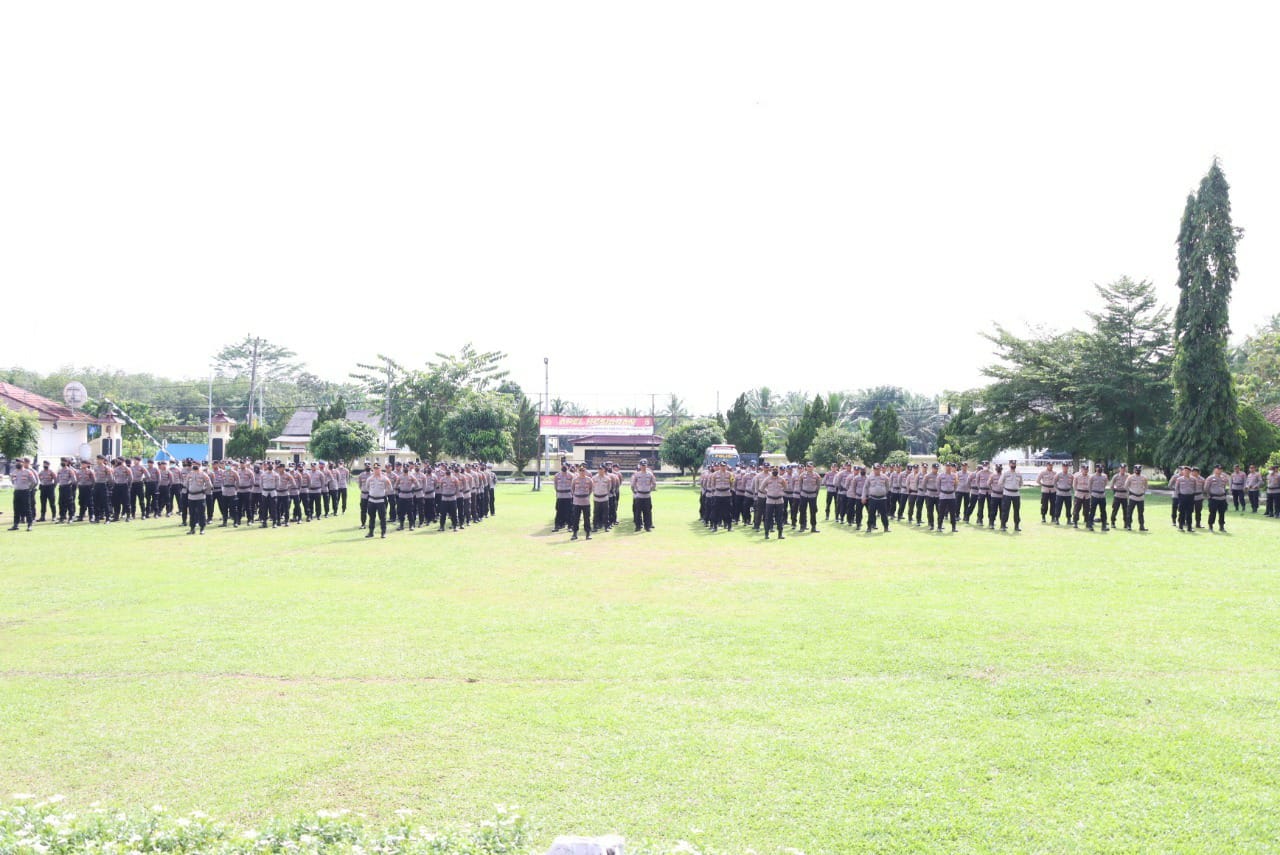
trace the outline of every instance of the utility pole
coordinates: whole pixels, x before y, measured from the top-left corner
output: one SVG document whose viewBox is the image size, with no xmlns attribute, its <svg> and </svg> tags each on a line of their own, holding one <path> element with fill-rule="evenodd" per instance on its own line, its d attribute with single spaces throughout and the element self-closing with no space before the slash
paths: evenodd
<svg viewBox="0 0 1280 855">
<path fill-rule="evenodd" d="M 384 416 L 381 427 L 382 447 L 385 456 L 387 449 L 387 440 L 390 422 L 390 417 L 392 386 L 392 380 L 393 372 L 389 359 L 386 363 L 387 383 L 384 398 Z"/>
<path fill-rule="evenodd" d="M 256 392 L 256 383 L 258 364 L 258 352 L 260 339 L 255 336 L 252 340 L 251 371 L 249 395 L 247 410 L 246 421 L 251 427 L 253 423 L 254 405 L 254 396 Z"/>
</svg>

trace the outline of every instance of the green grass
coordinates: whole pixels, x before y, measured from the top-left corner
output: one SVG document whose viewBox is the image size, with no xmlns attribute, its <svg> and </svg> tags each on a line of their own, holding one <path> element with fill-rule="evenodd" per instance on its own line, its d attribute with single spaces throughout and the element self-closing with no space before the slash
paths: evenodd
<svg viewBox="0 0 1280 855">
<path fill-rule="evenodd" d="M 747 532 L 708 534 L 696 523 L 693 491 L 670 487 L 657 493 L 655 533 L 619 531 L 576 544 L 549 530 L 550 494 L 500 487 L 498 517 L 460 533 L 396 533 L 368 542 L 355 528 L 355 516 L 276 531 L 213 529 L 200 539 L 165 521 L 0 534 L 0 792 L 65 793 L 69 803 L 197 809 L 248 822 L 320 808 L 350 808 L 378 819 L 408 806 L 424 824 L 446 826 L 489 816 L 494 804 L 520 804 L 540 848 L 558 833 L 621 833 L 631 839 L 764 852 L 935 851 L 1274 851 L 1280 836 L 1279 522 L 1233 513 L 1228 534 L 1181 535 L 1168 525 L 1168 503 L 1151 500 L 1148 535 L 1041 527 L 1030 494 L 1021 536 L 964 527 L 954 536 L 902 527 L 875 537 L 836 528 L 767 543 Z"/>
</svg>

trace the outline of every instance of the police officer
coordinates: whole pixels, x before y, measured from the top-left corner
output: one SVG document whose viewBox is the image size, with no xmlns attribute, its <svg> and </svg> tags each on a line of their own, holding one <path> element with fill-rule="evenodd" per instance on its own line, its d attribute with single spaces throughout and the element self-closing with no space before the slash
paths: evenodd
<svg viewBox="0 0 1280 855">
<path fill-rule="evenodd" d="M 646 459 L 640 459 L 638 471 L 634 472 L 630 479 L 630 488 L 633 494 L 632 509 L 635 531 L 639 532 L 643 528 L 647 532 L 653 530 L 652 500 L 652 494 L 656 487 L 656 478 L 650 470 Z"/>
<path fill-rule="evenodd" d="M 60 468 L 56 475 L 58 498 L 58 523 L 71 523 L 75 516 L 75 506 L 77 474 L 69 459 L 63 458 L 60 463 Z"/>
<path fill-rule="evenodd" d="M 1248 497 L 1252 513 L 1256 513 L 1259 506 L 1259 497 L 1262 480 L 1262 476 L 1258 473 L 1256 465 L 1251 465 L 1246 476 L 1245 487 L 1246 493 Z"/>
<path fill-rule="evenodd" d="M 1214 468 L 1212 473 L 1205 481 L 1205 491 L 1209 506 L 1209 515 L 1208 528 L 1212 532 L 1216 518 L 1219 524 L 1220 531 L 1225 532 L 1225 520 L 1228 503 L 1227 497 L 1231 491 L 1231 480 L 1223 471 L 1220 464 Z"/>
<path fill-rule="evenodd" d="M 44 460 L 39 471 L 35 473 L 38 483 L 40 514 L 38 521 L 45 522 L 48 514 L 57 515 L 56 494 L 55 488 L 57 481 L 57 474 L 51 469 L 49 460 Z"/>
<path fill-rule="evenodd" d="M 12 502 L 14 521 L 10 531 L 18 530 L 24 521 L 29 532 L 32 528 L 34 513 L 34 494 L 39 482 L 37 474 L 30 469 L 27 460 L 23 458 L 17 462 L 18 468 L 11 473 L 10 477 L 13 490 Z"/>
<path fill-rule="evenodd" d="M 1127 491 L 1127 483 L 1129 475 L 1125 465 L 1121 464 L 1110 485 L 1113 494 L 1110 518 L 1112 528 L 1116 526 L 1117 512 L 1122 510 L 1127 529 L 1130 521 L 1128 514 Z"/>
<path fill-rule="evenodd" d="M 188 534 L 194 534 L 198 525 L 201 536 L 205 532 L 207 511 L 206 497 L 213 492 L 213 482 L 209 475 L 202 471 L 199 463 L 193 463 L 189 474 L 186 480 L 186 488 L 188 515 L 190 526 Z"/>
<path fill-rule="evenodd" d="M 594 486 L 591 478 L 586 469 L 585 465 L 579 465 L 571 485 L 571 513 L 570 526 L 572 533 L 571 540 L 577 540 L 580 523 L 585 530 L 585 539 L 591 539 L 591 530 L 590 504 Z"/>
<path fill-rule="evenodd" d="M 862 480 L 860 502 L 865 505 L 867 516 L 867 533 L 876 531 L 878 515 L 885 533 L 890 531 L 889 522 L 890 516 L 888 502 L 890 479 L 885 474 L 881 465 L 877 463 L 873 465 L 871 473 Z"/>
<path fill-rule="evenodd" d="M 805 531 L 807 522 L 813 533 L 819 533 L 817 526 L 817 498 L 822 481 L 815 471 L 812 463 L 807 463 L 799 478 L 798 485 L 800 496 L 800 530 Z"/>
<path fill-rule="evenodd" d="M 1095 513 L 1101 518 L 1101 527 L 1103 532 L 1108 531 L 1108 524 L 1106 510 L 1106 491 L 1108 484 L 1108 479 L 1102 466 L 1095 463 L 1089 482 L 1089 495 L 1088 526 L 1089 530 L 1093 530 L 1093 524 Z"/>
<path fill-rule="evenodd" d="M 1192 521 L 1194 506 L 1194 500 L 1197 489 L 1195 480 L 1193 477 L 1191 467 L 1184 466 L 1178 476 L 1174 481 L 1174 499 L 1177 516 L 1177 523 L 1179 531 L 1192 532 Z"/>
<path fill-rule="evenodd" d="M 937 531 L 943 531 L 945 521 L 949 520 L 952 532 L 957 531 L 957 504 L 956 493 L 958 481 L 953 464 L 948 463 L 942 472 L 937 475 Z"/>
<path fill-rule="evenodd" d="M 571 488 L 573 476 L 567 463 L 561 466 L 561 471 L 554 476 L 553 483 L 555 498 L 553 533 L 569 526 L 569 519 L 572 507 Z"/>
<path fill-rule="evenodd" d="M 1068 464 L 1063 462 L 1055 476 L 1054 494 L 1054 505 L 1052 513 L 1052 520 L 1055 525 L 1060 524 L 1064 512 L 1068 524 L 1072 522 L 1071 505 L 1072 501 L 1073 479 Z"/>
<path fill-rule="evenodd" d="M 1020 532 L 1020 505 L 1022 481 L 1021 475 L 1016 471 L 1016 461 L 1010 460 L 1006 471 L 1000 481 L 1002 492 L 1000 509 L 1001 531 L 1007 530 L 1007 523 L 1011 513 L 1014 523 L 1014 532 Z"/>
<path fill-rule="evenodd" d="M 988 485 L 988 528 L 994 531 L 999 513 L 1003 505 L 1003 465 L 996 463 Z"/>
<path fill-rule="evenodd" d="M 784 539 L 783 528 L 786 518 L 786 507 L 785 503 L 786 489 L 786 480 L 780 476 L 778 468 L 774 467 L 768 476 L 762 480 L 761 487 L 765 496 L 765 540 L 769 539 L 771 528 L 776 527 L 779 540 Z"/>
<path fill-rule="evenodd" d="M 1130 530 L 1132 517 L 1135 511 L 1139 524 L 1139 530 L 1145 532 L 1145 518 L 1144 514 L 1145 496 L 1148 484 L 1147 478 L 1142 475 L 1142 466 L 1135 464 L 1133 474 L 1129 476 L 1126 482 L 1126 488 L 1128 499 L 1125 521 L 1125 530 Z"/>
<path fill-rule="evenodd" d="M 371 474 L 366 483 L 368 495 L 368 531 L 365 538 L 372 538 L 374 533 L 375 521 L 381 522 L 381 537 L 385 539 L 387 523 L 387 502 L 394 489 L 391 479 L 384 474 L 380 464 L 375 463 Z M 311 508 L 308 508 L 308 521 L 310 521 Z M 308 484 L 311 476 L 308 474 Z"/>
<path fill-rule="evenodd" d="M 1280 466 L 1272 466 L 1266 478 L 1266 515 L 1272 517 L 1280 516 Z"/>
<path fill-rule="evenodd" d="M 1040 512 L 1042 524 L 1047 523 L 1047 518 L 1054 503 L 1056 477 L 1052 463 L 1046 463 L 1044 468 L 1037 477 L 1037 483 L 1040 487 Z"/>
<path fill-rule="evenodd" d="M 1230 476 L 1230 486 L 1233 504 L 1233 509 L 1238 512 L 1243 512 L 1245 505 L 1245 492 L 1246 474 L 1238 463 L 1234 466 L 1233 471 Z"/>
</svg>

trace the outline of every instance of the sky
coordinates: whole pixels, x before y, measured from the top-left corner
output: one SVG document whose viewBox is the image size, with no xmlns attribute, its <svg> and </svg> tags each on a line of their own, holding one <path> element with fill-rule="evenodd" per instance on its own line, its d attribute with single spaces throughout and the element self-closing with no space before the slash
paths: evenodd
<svg viewBox="0 0 1280 855">
<path fill-rule="evenodd" d="M 1236 340 L 1280 310 L 1280 127 L 1276 107 L 1278 13 L 1259 3 L 948 3 L 256 2 L 8 3 L 0 6 L 0 283 L 11 316 L 0 339 L 0 364 L 47 372 L 69 364 L 202 378 L 215 351 L 252 333 L 294 350 L 310 371 L 335 381 L 381 352 L 413 367 L 468 343 L 508 353 L 512 379 L 541 392 L 546 358 L 551 393 L 602 413 L 678 394 L 694 412 L 707 412 L 754 386 L 815 392 L 895 384 L 926 394 L 980 385 L 993 348 L 980 334 L 1000 324 L 1017 333 L 1084 325 L 1098 285 L 1126 276 L 1152 281 L 1166 304 L 1175 305 L 1175 240 L 1185 199 L 1218 156 L 1231 186 L 1234 223 L 1245 229 L 1230 317 Z"/>
</svg>

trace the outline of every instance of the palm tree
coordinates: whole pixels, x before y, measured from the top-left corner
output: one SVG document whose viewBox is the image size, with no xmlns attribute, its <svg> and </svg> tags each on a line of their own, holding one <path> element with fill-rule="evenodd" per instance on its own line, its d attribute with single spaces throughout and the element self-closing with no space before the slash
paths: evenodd
<svg viewBox="0 0 1280 855">
<path fill-rule="evenodd" d="M 672 393 L 666 407 L 661 413 L 665 431 L 679 425 L 680 421 L 689 418 L 689 413 L 685 404 L 676 394 Z"/>
</svg>

